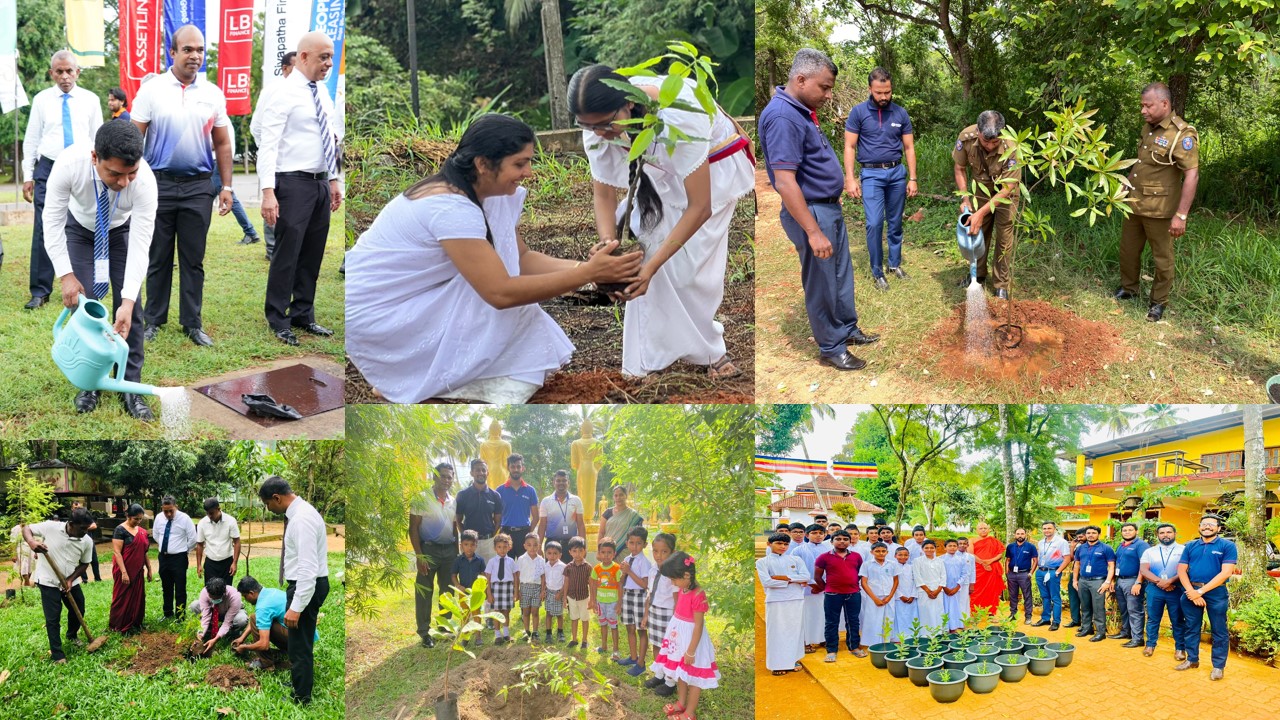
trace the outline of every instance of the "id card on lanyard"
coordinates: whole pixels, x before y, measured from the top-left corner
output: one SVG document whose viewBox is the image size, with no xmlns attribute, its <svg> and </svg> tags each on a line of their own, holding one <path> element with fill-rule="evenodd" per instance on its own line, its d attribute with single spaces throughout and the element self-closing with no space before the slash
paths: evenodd
<svg viewBox="0 0 1280 720">
<path fill-rule="evenodd" d="M 562 521 L 560 527 L 560 531 L 559 535 L 562 537 L 569 536 L 570 532 L 566 509 L 566 505 L 569 505 L 571 498 L 566 498 L 566 500 L 563 504 L 556 500 L 562 516 Z"/>
</svg>

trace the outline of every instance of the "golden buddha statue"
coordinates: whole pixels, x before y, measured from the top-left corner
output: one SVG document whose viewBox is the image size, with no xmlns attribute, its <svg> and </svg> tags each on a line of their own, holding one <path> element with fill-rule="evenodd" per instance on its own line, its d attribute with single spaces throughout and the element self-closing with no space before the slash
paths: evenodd
<svg viewBox="0 0 1280 720">
<path fill-rule="evenodd" d="M 508 481 L 507 458 L 511 455 L 512 449 L 510 443 L 501 438 L 502 427 L 499 421 L 495 420 L 491 424 L 489 430 L 489 438 L 482 443 L 479 448 L 479 457 L 487 463 L 489 472 L 488 479 L 488 484 L 493 490 Z"/>
<path fill-rule="evenodd" d="M 587 515 L 583 522 L 593 522 L 597 510 L 595 502 L 598 472 L 603 463 L 602 450 L 599 442 L 592 437 L 593 425 L 589 420 L 584 419 L 581 425 L 581 437 L 571 444 L 570 464 L 576 478 L 576 490 L 583 503 L 584 510 Z"/>
</svg>

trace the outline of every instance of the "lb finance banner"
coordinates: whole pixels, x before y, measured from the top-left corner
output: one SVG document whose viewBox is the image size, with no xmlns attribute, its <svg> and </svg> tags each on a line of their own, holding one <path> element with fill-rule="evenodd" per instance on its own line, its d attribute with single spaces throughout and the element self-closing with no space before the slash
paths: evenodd
<svg viewBox="0 0 1280 720">
<path fill-rule="evenodd" d="M 250 89 L 254 19 L 254 0 L 221 0 L 220 9 L 221 15 L 219 23 L 220 30 L 218 66 L 218 84 L 226 97 L 228 115 L 234 116 L 247 115 L 252 112 Z"/>
</svg>

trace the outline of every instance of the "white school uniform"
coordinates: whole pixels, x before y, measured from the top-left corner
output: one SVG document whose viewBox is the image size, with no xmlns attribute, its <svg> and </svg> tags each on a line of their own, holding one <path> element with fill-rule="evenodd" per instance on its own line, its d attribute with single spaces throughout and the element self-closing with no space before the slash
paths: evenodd
<svg viewBox="0 0 1280 720">
<path fill-rule="evenodd" d="M 804 644 L 809 645 L 823 644 L 825 640 L 825 624 L 824 593 L 820 591 L 815 594 L 813 585 L 805 587 L 804 598 L 804 621 L 803 628 Z M 814 576 L 814 565 L 818 556 L 830 550 L 826 543 L 816 544 L 806 542 L 793 554 L 798 558 L 802 559 L 811 578 Z"/>
<path fill-rule="evenodd" d="M 892 620 L 894 604 L 892 601 L 883 606 L 877 606 L 873 600 L 864 593 L 861 603 L 863 609 L 860 633 L 860 644 L 871 645 L 889 642 L 889 638 L 882 635 L 885 618 Z M 895 580 L 898 576 L 898 563 L 886 560 L 883 565 L 874 560 L 861 566 L 860 574 L 875 595 L 882 597 L 887 596 L 893 588 Z"/>
<path fill-rule="evenodd" d="M 955 587 L 958 583 L 959 589 L 954 595 L 948 596 L 944 594 L 944 612 L 948 617 L 947 630 L 962 629 L 970 613 L 970 584 L 975 576 L 970 575 L 970 566 L 966 556 L 958 552 L 953 555 L 949 554 L 943 555 L 943 560 L 946 570 L 948 587 Z"/>
<path fill-rule="evenodd" d="M 792 671 L 804 655 L 803 628 L 803 609 L 805 586 L 791 582 L 773 579 L 773 576 L 784 576 L 792 580 L 810 580 L 802 560 L 794 555 L 779 555 L 770 551 L 766 556 L 757 560 L 756 566 L 758 577 L 765 591 L 766 617 L 766 667 L 772 671 Z"/>
<path fill-rule="evenodd" d="M 913 563 L 913 578 L 918 589 L 916 602 L 919 606 L 918 611 L 920 621 L 926 630 L 926 634 L 933 634 L 941 625 L 941 616 L 945 612 L 943 594 L 939 594 L 938 598 L 930 598 L 923 587 L 937 588 L 946 584 L 946 567 L 942 558 L 935 556 L 932 560 L 922 556 Z"/>
<path fill-rule="evenodd" d="M 914 578 L 914 565 L 909 561 L 905 564 L 898 563 L 897 568 L 899 583 L 898 589 L 895 593 L 894 607 L 894 641 L 899 641 L 909 636 L 913 622 L 919 618 L 918 610 L 919 600 L 907 604 L 901 600 L 902 596 L 916 598 L 918 591 Z"/>
</svg>

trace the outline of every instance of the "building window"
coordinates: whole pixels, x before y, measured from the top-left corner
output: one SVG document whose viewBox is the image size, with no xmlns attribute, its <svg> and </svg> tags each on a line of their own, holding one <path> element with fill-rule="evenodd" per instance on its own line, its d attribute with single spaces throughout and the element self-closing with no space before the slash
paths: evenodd
<svg viewBox="0 0 1280 720">
<path fill-rule="evenodd" d="M 1243 468 L 1243 451 L 1232 451 L 1234 452 L 1218 453 L 1202 455 L 1200 462 L 1208 467 L 1207 472 L 1221 472 Z"/>
<path fill-rule="evenodd" d="M 1270 448 L 1266 448 L 1265 455 L 1266 459 L 1265 463 L 1265 467 L 1270 468 L 1280 467 L 1280 447 L 1272 447 Z"/>
<path fill-rule="evenodd" d="M 1156 479 L 1156 459 L 1116 463 L 1114 481 L 1128 484 L 1134 482 L 1143 476 L 1149 479 Z"/>
</svg>

